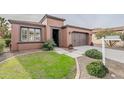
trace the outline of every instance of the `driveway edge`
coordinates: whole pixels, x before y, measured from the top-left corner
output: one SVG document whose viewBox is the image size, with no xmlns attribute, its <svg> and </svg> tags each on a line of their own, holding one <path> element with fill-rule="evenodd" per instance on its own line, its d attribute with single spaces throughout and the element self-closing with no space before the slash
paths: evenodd
<svg viewBox="0 0 124 93">
<path fill-rule="evenodd" d="M 76 66 L 76 71 L 77 69 L 75 79 L 79 79 L 80 77 L 80 71 L 79 64 L 77 58 L 75 58 Z"/>
</svg>

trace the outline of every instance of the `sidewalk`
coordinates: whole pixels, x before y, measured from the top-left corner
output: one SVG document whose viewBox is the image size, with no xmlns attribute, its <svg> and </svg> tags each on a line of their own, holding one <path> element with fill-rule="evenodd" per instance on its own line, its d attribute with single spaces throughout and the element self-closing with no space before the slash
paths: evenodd
<svg viewBox="0 0 124 93">
<path fill-rule="evenodd" d="M 82 56 L 82 55 L 77 53 L 71 52 L 68 51 L 61 48 L 55 48 L 55 51 L 60 54 L 64 54 L 69 56 L 73 58 L 76 58 Z"/>
</svg>

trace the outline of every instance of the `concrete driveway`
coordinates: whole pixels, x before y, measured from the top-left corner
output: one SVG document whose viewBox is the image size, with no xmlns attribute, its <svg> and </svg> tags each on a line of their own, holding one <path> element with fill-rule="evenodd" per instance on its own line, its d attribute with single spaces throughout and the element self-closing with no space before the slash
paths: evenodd
<svg viewBox="0 0 124 93">
<path fill-rule="evenodd" d="M 83 53 L 86 53 L 84 52 L 90 49 L 96 49 L 100 51 L 103 50 L 99 47 L 89 46 L 79 46 L 81 47 L 76 47 L 74 48 L 75 50 L 71 52 L 69 52 L 61 48 L 56 48 L 56 51 L 59 53 L 65 54 L 74 58 L 82 56 Z M 118 50 L 110 49 L 106 48 L 106 58 L 117 61 L 121 63 L 124 63 L 124 51 L 120 50 Z"/>
<path fill-rule="evenodd" d="M 119 62 L 124 63 L 124 51 L 120 50 L 109 49 L 107 48 L 105 49 L 106 55 L 105 53 L 106 58 L 117 61 Z M 74 48 L 78 50 L 74 51 L 74 53 L 76 53 L 80 54 L 85 53 L 86 50 L 92 49 L 96 49 L 100 51 L 102 51 L 102 48 L 101 47 L 87 46 L 83 46 L 79 47 L 76 47 Z"/>
</svg>

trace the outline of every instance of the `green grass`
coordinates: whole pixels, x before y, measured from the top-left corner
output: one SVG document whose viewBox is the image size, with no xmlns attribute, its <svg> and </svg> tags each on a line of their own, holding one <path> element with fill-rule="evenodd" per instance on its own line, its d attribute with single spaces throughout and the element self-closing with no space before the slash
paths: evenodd
<svg viewBox="0 0 124 93">
<path fill-rule="evenodd" d="M 0 64 L 0 78 L 11 79 L 42 79 L 56 79 L 65 78 L 70 79 L 74 78 L 76 72 L 75 70 L 76 66 L 74 59 L 70 57 L 65 55 L 61 55 L 54 52 L 39 52 L 37 53 L 30 54 L 28 55 L 20 56 L 13 58 L 10 59 L 5 62 Z"/>
</svg>

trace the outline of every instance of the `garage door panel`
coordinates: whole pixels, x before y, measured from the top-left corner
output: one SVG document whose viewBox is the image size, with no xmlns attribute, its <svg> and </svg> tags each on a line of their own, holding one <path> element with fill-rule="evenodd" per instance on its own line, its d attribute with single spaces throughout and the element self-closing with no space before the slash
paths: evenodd
<svg viewBox="0 0 124 93">
<path fill-rule="evenodd" d="M 74 32 L 73 34 L 72 32 L 72 42 L 73 46 L 80 46 L 88 44 L 87 43 L 87 34 L 83 33 L 78 33 Z"/>
<path fill-rule="evenodd" d="M 76 46 L 76 43 L 75 34 L 72 34 L 72 45 L 75 46 Z"/>
</svg>

